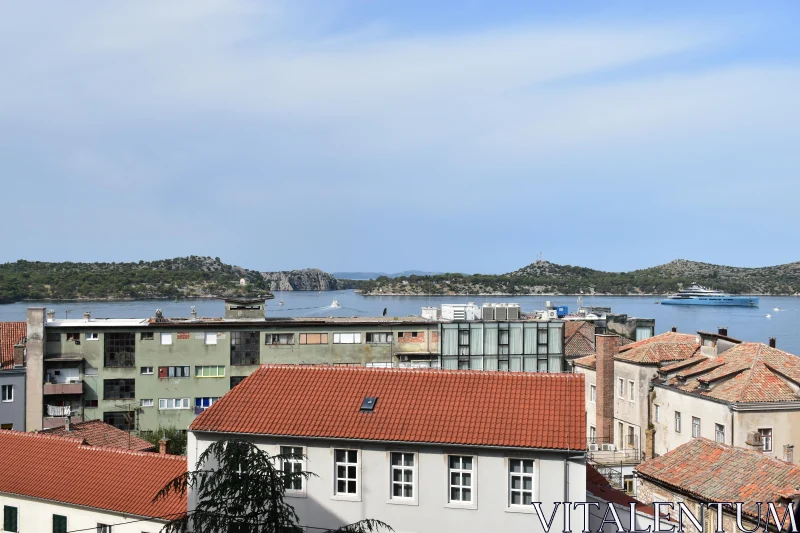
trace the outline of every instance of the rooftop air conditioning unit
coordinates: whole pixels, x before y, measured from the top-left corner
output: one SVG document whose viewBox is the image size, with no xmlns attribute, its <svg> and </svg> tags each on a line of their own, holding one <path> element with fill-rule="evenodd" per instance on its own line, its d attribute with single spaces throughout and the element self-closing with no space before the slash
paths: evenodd
<svg viewBox="0 0 800 533">
<path fill-rule="evenodd" d="M 482 310 L 482 315 L 481 315 L 483 320 L 495 320 L 495 313 L 494 306 L 488 305 L 483 305 Z"/>
<path fill-rule="evenodd" d="M 508 307 L 504 305 L 500 306 L 495 307 L 495 319 L 499 321 L 504 320 L 502 321 L 508 320 Z"/>
<path fill-rule="evenodd" d="M 598 444 L 594 443 L 595 444 L 589 444 L 589 451 L 598 451 Z"/>
<path fill-rule="evenodd" d="M 508 319 L 511 320 L 519 320 L 520 318 L 520 306 L 517 304 L 512 304 L 508 306 Z"/>
<path fill-rule="evenodd" d="M 603 444 L 602 445 L 602 451 L 616 451 L 617 449 L 615 444 L 611 443 L 605 443 Z"/>
</svg>

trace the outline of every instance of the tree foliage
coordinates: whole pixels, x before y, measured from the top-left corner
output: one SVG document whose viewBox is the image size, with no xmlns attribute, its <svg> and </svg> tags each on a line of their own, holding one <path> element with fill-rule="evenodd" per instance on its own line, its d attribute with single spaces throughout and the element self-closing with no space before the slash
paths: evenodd
<svg viewBox="0 0 800 533">
<path fill-rule="evenodd" d="M 185 494 L 190 490 L 196 493 L 197 502 L 185 517 L 173 520 L 162 528 L 162 533 L 182 533 L 188 530 L 198 533 L 220 532 L 225 533 L 301 533 L 305 532 L 293 507 L 285 502 L 285 490 L 291 483 L 301 479 L 305 482 L 315 474 L 306 471 L 292 472 L 282 470 L 278 467 L 284 460 L 302 458 L 294 455 L 270 455 L 250 442 L 236 439 L 218 441 L 212 444 L 199 456 L 195 470 L 177 477 L 164 487 L 155 497 L 154 502 L 173 493 Z M 391 527 L 379 520 L 367 519 L 328 532 L 332 533 L 365 533 L 385 530 L 392 531 Z"/>
</svg>

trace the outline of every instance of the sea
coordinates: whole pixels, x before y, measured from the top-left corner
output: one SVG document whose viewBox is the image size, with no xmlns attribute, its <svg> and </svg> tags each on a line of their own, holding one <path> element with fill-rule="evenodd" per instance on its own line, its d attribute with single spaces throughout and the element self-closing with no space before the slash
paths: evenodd
<svg viewBox="0 0 800 533">
<path fill-rule="evenodd" d="M 582 296 L 583 305 L 611 307 L 612 312 L 643 318 L 653 318 L 656 322 L 656 333 L 665 332 L 676 326 L 679 332 L 715 331 L 720 327 L 727 327 L 729 336 L 742 340 L 767 343 L 770 337 L 776 337 L 777 347 L 788 352 L 800 355 L 800 296 L 760 297 L 760 306 L 756 308 L 737 307 L 660 305 L 661 297 L 649 296 Z M 545 308 L 546 303 L 567 306 L 571 312 L 577 310 L 577 296 L 363 296 L 351 290 L 339 291 L 277 291 L 274 299 L 267 302 L 267 317 L 325 317 L 382 316 L 397 317 L 421 314 L 421 308 L 425 306 L 439 306 L 444 303 L 463 303 L 508 302 L 519 303 L 524 311 L 528 312 Z M 170 300 L 98 301 L 30 301 L 0 305 L 0 321 L 25 321 L 25 308 L 36 306 L 55 310 L 57 318 L 77 318 L 87 311 L 97 318 L 138 318 L 153 317 L 157 309 L 161 309 L 165 317 L 189 317 L 193 305 L 196 309 L 198 316 L 221 317 L 224 312 L 223 301 L 216 299 L 186 299 L 177 301 Z"/>
</svg>

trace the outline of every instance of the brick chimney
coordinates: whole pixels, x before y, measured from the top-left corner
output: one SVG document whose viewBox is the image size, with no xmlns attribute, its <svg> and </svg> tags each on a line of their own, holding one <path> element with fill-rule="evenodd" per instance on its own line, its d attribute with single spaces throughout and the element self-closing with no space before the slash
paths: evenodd
<svg viewBox="0 0 800 533">
<path fill-rule="evenodd" d="M 14 367 L 23 367 L 25 364 L 25 344 L 16 344 L 13 348 L 13 363 Z"/>
<path fill-rule="evenodd" d="M 671 329 L 671 330 L 673 333 L 677 332 L 677 327 L 675 326 L 674 325 Z"/>
<path fill-rule="evenodd" d="M 769 340 L 769 347 L 774 348 L 776 348 L 776 338 L 774 337 L 770 337 Z"/>
<path fill-rule="evenodd" d="M 70 432 L 71 431 L 70 426 L 70 418 L 71 417 L 67 416 L 65 418 L 65 430 L 66 432 Z"/>
<path fill-rule="evenodd" d="M 91 318 L 91 315 L 89 311 L 87 311 L 83 313 L 83 317 L 85 322 L 89 322 Z"/>
<path fill-rule="evenodd" d="M 169 449 L 170 439 L 164 438 L 163 438 L 158 441 L 159 447 L 159 454 L 164 455 L 169 454 Z"/>
<path fill-rule="evenodd" d="M 793 463 L 793 451 L 794 445 L 790 444 L 787 444 L 783 446 L 783 460 L 787 462 L 788 463 Z"/>
<path fill-rule="evenodd" d="M 725 326 L 720 326 L 722 327 L 718 327 L 718 335 L 723 336 L 728 336 L 728 328 Z"/>
<path fill-rule="evenodd" d="M 599 443 L 614 443 L 614 358 L 619 352 L 620 340 L 617 335 L 596 335 L 596 342 L 596 422 L 597 426 L 596 431 Z"/>
</svg>

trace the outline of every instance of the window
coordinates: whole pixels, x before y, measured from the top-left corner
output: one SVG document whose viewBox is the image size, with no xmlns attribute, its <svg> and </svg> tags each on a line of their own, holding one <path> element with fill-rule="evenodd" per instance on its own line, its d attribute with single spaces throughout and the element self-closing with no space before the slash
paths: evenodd
<svg viewBox="0 0 800 533">
<path fill-rule="evenodd" d="M 469 456 L 448 456 L 449 468 L 449 499 L 450 503 L 467 504 L 473 503 L 473 457 Z"/>
<path fill-rule="evenodd" d="M 284 479 L 284 487 L 287 492 L 303 492 L 303 477 L 298 474 L 304 470 L 303 463 L 303 447 L 280 446 L 280 454 L 286 456 L 282 461 L 281 467 L 286 476 Z"/>
<path fill-rule="evenodd" d="M 415 454 L 411 452 L 390 452 L 391 470 L 391 491 L 390 495 L 391 499 L 414 499 L 414 484 Z"/>
<path fill-rule="evenodd" d="M 122 399 L 131 399 L 135 398 L 135 379 L 104 379 L 104 392 L 103 399 L 107 400 Z"/>
<path fill-rule="evenodd" d="M 531 506 L 534 499 L 533 486 L 534 488 L 534 460 L 530 459 L 509 459 L 509 502 L 511 506 Z"/>
<path fill-rule="evenodd" d="M 95 367 L 85 367 L 84 374 L 87 376 L 97 376 L 98 374 L 98 369 Z"/>
<path fill-rule="evenodd" d="M 622 422 L 618 422 L 618 430 L 619 440 L 618 445 L 621 449 L 624 446 L 625 442 L 624 428 L 624 424 Z"/>
<path fill-rule="evenodd" d="M 255 365 L 259 363 L 259 339 L 260 333 L 256 331 L 231 331 L 230 365 Z"/>
<path fill-rule="evenodd" d="M 634 448 L 635 446 L 635 432 L 634 427 L 629 425 L 628 428 L 627 440 L 626 443 L 629 448 Z"/>
<path fill-rule="evenodd" d="M 590 426 L 589 431 L 589 443 L 591 444 L 595 444 L 597 439 L 596 438 L 596 427 L 594 426 Z"/>
<path fill-rule="evenodd" d="M 334 449 L 335 467 L 335 495 L 346 495 L 354 496 L 358 494 L 358 450 Z"/>
<path fill-rule="evenodd" d="M 95 341 L 99 340 L 99 334 L 96 332 L 89 332 L 85 334 L 85 340 L 90 341 Z"/>
<path fill-rule="evenodd" d="M 225 366 L 195 366 L 195 377 L 210 377 L 214 378 L 225 377 Z"/>
<path fill-rule="evenodd" d="M 623 490 L 627 493 L 631 495 L 634 493 L 634 475 L 623 475 Z"/>
<path fill-rule="evenodd" d="M 624 399 L 625 397 L 625 380 L 622 378 L 618 378 L 618 395 L 619 397 Z"/>
<path fill-rule="evenodd" d="M 232 389 L 248 376 L 231 376 L 230 379 L 230 388 Z"/>
<path fill-rule="evenodd" d="M 219 397 L 199 397 L 195 399 L 195 404 L 196 410 L 195 414 L 197 414 L 198 409 L 201 412 L 208 408 L 214 403 L 219 400 Z"/>
<path fill-rule="evenodd" d="M 293 332 L 288 334 L 265 334 L 265 345 L 294 345 L 294 336 Z"/>
<path fill-rule="evenodd" d="M 773 448 L 772 435 L 772 428 L 760 428 L 758 430 L 762 437 L 762 444 L 764 452 L 772 452 Z"/>
<path fill-rule="evenodd" d="M 715 441 L 719 443 L 723 443 L 725 442 L 725 438 L 724 431 L 725 429 L 723 425 L 719 424 L 715 424 Z"/>
<path fill-rule="evenodd" d="M 398 339 L 403 338 L 404 334 L 403 332 L 397 332 L 396 335 Z"/>
<path fill-rule="evenodd" d="M 122 430 L 127 431 L 135 429 L 135 413 L 131 411 L 116 411 L 112 412 L 103 412 L 103 421 L 112 426 Z"/>
<path fill-rule="evenodd" d="M 96 529 L 96 533 L 111 533 L 112 531 L 112 527 L 113 526 L 100 523 L 98 523 Z"/>
<path fill-rule="evenodd" d="M 641 327 L 643 326 L 637 326 L 635 332 L 635 340 L 638 341 L 646 339 L 653 337 L 654 331 L 654 327 L 650 326 Z"/>
<path fill-rule="evenodd" d="M 160 335 L 160 344 L 163 345 L 172 345 L 173 342 L 172 333 L 164 333 L 163 331 Z"/>
<path fill-rule="evenodd" d="M 18 511 L 17 507 L 8 506 L 4 506 L 3 527 L 4 531 L 11 532 L 17 532 L 18 530 L 17 526 Z"/>
<path fill-rule="evenodd" d="M 204 344 L 207 345 L 216 345 L 217 343 L 217 339 L 218 337 L 216 332 L 205 332 L 204 337 Z"/>
<path fill-rule="evenodd" d="M 385 344 L 391 342 L 391 333 L 383 332 L 378 333 L 366 333 L 366 342 L 376 344 Z"/>
<path fill-rule="evenodd" d="M 677 411 L 675 411 L 675 431 L 678 433 L 682 432 L 681 431 L 681 413 Z"/>
<path fill-rule="evenodd" d="M 67 332 L 66 335 L 67 342 L 74 341 L 79 343 L 81 339 L 80 338 L 80 333 L 78 332 Z"/>
<path fill-rule="evenodd" d="M 94 399 L 95 400 L 85 400 L 84 403 L 85 408 L 97 408 L 98 406 L 98 400 Z"/>
<path fill-rule="evenodd" d="M 46 335 L 46 341 L 49 342 L 60 342 L 61 340 L 61 334 L 58 332 L 47 332 Z"/>
<path fill-rule="evenodd" d="M 159 410 L 189 409 L 190 407 L 189 398 L 173 398 L 165 399 L 161 398 L 163 399 L 159 399 Z"/>
<path fill-rule="evenodd" d="M 154 405 L 154 400 L 152 399 L 141 399 L 140 402 L 140 406 L 143 407 L 153 407 Z"/>
<path fill-rule="evenodd" d="M 143 375 L 151 375 L 155 372 L 154 371 L 152 366 L 148 366 L 144 367 L 140 367 L 140 373 Z"/>
<path fill-rule="evenodd" d="M 13 385 L 3 385 L 0 388 L 0 400 L 3 402 L 13 402 L 14 398 L 13 391 Z"/>
<path fill-rule="evenodd" d="M 592 384 L 590 386 L 590 392 L 589 394 L 590 398 L 590 402 L 595 403 L 596 403 L 596 385 Z"/>
<path fill-rule="evenodd" d="M 104 363 L 106 367 L 131 367 L 135 366 L 135 333 L 111 332 L 104 335 Z"/>
<path fill-rule="evenodd" d="M 334 333 L 333 338 L 333 344 L 361 344 L 361 333 Z"/>
<path fill-rule="evenodd" d="M 700 419 L 696 417 L 692 417 L 692 437 L 694 438 L 698 438 L 700 437 L 701 427 L 700 425 L 701 423 Z"/>
<path fill-rule="evenodd" d="M 635 390 L 634 381 L 629 380 L 628 383 L 628 399 L 631 403 L 635 401 Z"/>
<path fill-rule="evenodd" d="M 13 428 L 13 424 L 11 423 L 2 423 L 4 424 L 0 424 L 0 430 L 12 430 Z"/>
<path fill-rule="evenodd" d="M 142 332 L 140 335 L 140 340 L 145 341 L 154 340 L 154 332 Z"/>
<path fill-rule="evenodd" d="M 299 344 L 303 345 L 308 344 L 328 344 L 328 333 L 301 333 L 299 337 Z"/>
<path fill-rule="evenodd" d="M 185 378 L 190 377 L 190 366 L 172 366 L 166 367 L 158 367 L 158 378 Z"/>
<path fill-rule="evenodd" d="M 419 332 L 411 332 L 411 337 L 413 338 L 417 338 Z"/>
<path fill-rule="evenodd" d="M 53 533 L 67 533 L 67 520 L 66 516 L 58 515 L 54 514 L 52 517 L 52 529 Z"/>
<path fill-rule="evenodd" d="M 658 404 L 654 404 L 654 422 L 658 423 L 660 420 L 660 407 Z"/>
</svg>

